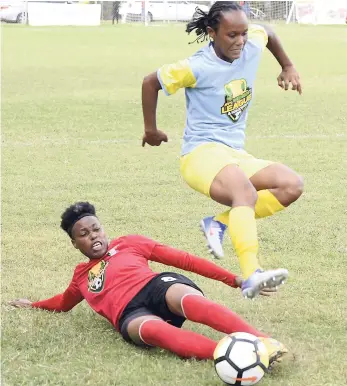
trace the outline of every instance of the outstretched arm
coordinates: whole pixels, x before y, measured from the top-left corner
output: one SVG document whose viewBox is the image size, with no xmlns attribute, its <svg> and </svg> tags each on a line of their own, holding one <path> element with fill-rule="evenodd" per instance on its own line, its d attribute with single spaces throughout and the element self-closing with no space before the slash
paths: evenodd
<svg viewBox="0 0 347 386">
<path fill-rule="evenodd" d="M 145 132 L 143 136 L 142 145 L 143 147 L 147 143 L 152 146 L 159 146 L 163 142 L 167 142 L 168 140 L 167 135 L 161 131 L 157 129 L 156 118 L 156 111 L 157 107 L 158 93 L 161 88 L 160 82 L 157 77 L 157 73 L 155 72 L 145 77 L 143 81 L 142 88 L 142 104 L 143 114 L 144 120 Z"/>
<path fill-rule="evenodd" d="M 178 250 L 174 248 L 160 244 L 156 244 L 153 249 L 149 260 L 155 261 L 163 264 L 173 266 L 188 271 L 196 273 L 201 275 L 224 283 L 232 287 L 237 288 L 241 287 L 242 283 L 242 278 L 205 259 L 195 256 L 183 251 Z M 270 289 L 263 289 L 259 294 L 263 296 L 270 296 L 277 292 L 278 289 L 272 288 Z"/>
<path fill-rule="evenodd" d="M 34 308 L 38 308 L 50 311 L 61 312 L 66 312 L 72 309 L 72 308 L 83 300 L 83 297 L 74 281 L 72 281 L 69 286 L 64 293 L 55 296 L 46 300 L 39 301 L 33 302 L 27 299 L 16 299 L 9 302 L 9 304 L 18 308 L 27 308 L 29 307 Z"/>
<path fill-rule="evenodd" d="M 184 59 L 175 63 L 163 65 L 158 71 L 150 74 L 144 78 L 142 86 L 142 104 L 144 120 L 145 131 L 142 142 L 142 147 L 147 143 L 152 146 L 158 146 L 163 142 L 168 142 L 167 134 L 157 129 L 156 118 L 156 114 L 158 95 L 159 90 L 163 90 L 166 95 L 172 95 L 182 88 L 192 87 L 196 87 L 197 81 L 192 69 L 191 64 L 188 59 Z"/>
<path fill-rule="evenodd" d="M 176 249 L 165 245 L 156 244 L 149 259 L 150 260 L 199 274 L 199 275 L 219 281 L 220 281 L 232 287 L 240 287 L 241 283 L 241 278 L 217 265 L 207 260 Z"/>
<path fill-rule="evenodd" d="M 276 59 L 282 68 L 282 71 L 278 77 L 277 80 L 280 87 L 286 90 L 288 90 L 290 82 L 292 85 L 292 90 L 297 90 L 300 95 L 302 94 L 302 87 L 300 77 L 293 64 L 286 53 L 278 37 L 273 30 L 269 27 L 264 25 L 264 28 L 268 36 L 268 40 L 267 47 Z"/>
</svg>

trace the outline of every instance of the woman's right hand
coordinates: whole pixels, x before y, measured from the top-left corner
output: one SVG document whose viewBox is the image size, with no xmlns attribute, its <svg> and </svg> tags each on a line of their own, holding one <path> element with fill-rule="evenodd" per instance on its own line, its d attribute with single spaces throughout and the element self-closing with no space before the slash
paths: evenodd
<svg viewBox="0 0 347 386">
<path fill-rule="evenodd" d="M 8 302 L 8 304 L 18 308 L 27 308 L 31 307 L 32 303 L 30 300 L 26 299 L 15 299 L 13 300 Z"/>
<path fill-rule="evenodd" d="M 148 131 L 144 133 L 142 141 L 142 146 L 144 147 L 147 142 L 150 146 L 161 146 L 159 145 L 163 142 L 168 142 L 168 138 L 166 134 L 162 131 L 160 130 L 156 130 L 154 131 Z"/>
</svg>

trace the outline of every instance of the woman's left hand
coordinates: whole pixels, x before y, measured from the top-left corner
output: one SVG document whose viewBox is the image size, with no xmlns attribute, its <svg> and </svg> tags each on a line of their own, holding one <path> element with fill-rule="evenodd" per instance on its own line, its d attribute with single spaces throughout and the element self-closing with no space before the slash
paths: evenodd
<svg viewBox="0 0 347 386">
<path fill-rule="evenodd" d="M 276 292 L 277 294 L 277 288 L 266 288 L 262 289 L 259 293 L 260 295 L 265 296 L 271 296 L 275 294 Z"/>
<path fill-rule="evenodd" d="M 277 79 L 279 87 L 283 88 L 284 90 L 288 90 L 289 88 L 290 82 L 292 85 L 292 90 L 296 90 L 301 96 L 302 92 L 302 87 L 299 74 L 296 70 L 294 66 L 291 65 L 283 68 L 281 73 L 280 74 Z"/>
</svg>

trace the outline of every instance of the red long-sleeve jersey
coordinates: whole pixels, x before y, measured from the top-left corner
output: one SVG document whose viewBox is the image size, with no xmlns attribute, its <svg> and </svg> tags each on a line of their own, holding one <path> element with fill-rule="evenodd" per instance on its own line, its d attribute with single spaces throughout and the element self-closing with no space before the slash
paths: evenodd
<svg viewBox="0 0 347 386">
<path fill-rule="evenodd" d="M 32 307 L 59 312 L 68 311 L 80 302 L 85 299 L 92 309 L 110 321 L 114 327 L 118 330 L 118 322 L 125 307 L 144 286 L 159 273 L 152 272 L 148 264 L 149 260 L 196 273 L 209 278 L 220 281 L 232 287 L 236 287 L 235 282 L 235 275 L 211 262 L 165 245 L 160 244 L 143 236 L 131 235 L 112 240 L 105 255 L 99 259 L 94 259 L 76 266 L 71 283 L 64 292 L 49 299 L 32 303 Z"/>
</svg>

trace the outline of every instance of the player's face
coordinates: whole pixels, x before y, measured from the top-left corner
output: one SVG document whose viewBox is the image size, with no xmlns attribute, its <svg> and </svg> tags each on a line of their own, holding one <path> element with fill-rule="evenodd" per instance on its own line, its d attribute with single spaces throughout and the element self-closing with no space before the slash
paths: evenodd
<svg viewBox="0 0 347 386">
<path fill-rule="evenodd" d="M 78 249 L 86 256 L 91 259 L 97 259 L 103 256 L 107 252 L 108 244 L 108 240 L 106 235 L 97 217 L 92 216 L 84 217 L 75 223 L 72 229 L 72 243 L 76 249 Z"/>
<path fill-rule="evenodd" d="M 246 14 L 241 10 L 239 11 L 234 11 L 222 13 L 220 20 L 219 28 L 215 31 L 211 28 L 208 29 L 209 35 L 214 41 L 214 48 L 217 55 L 222 59 L 231 62 L 240 57 L 243 49 L 247 41 L 248 21 Z"/>
</svg>

